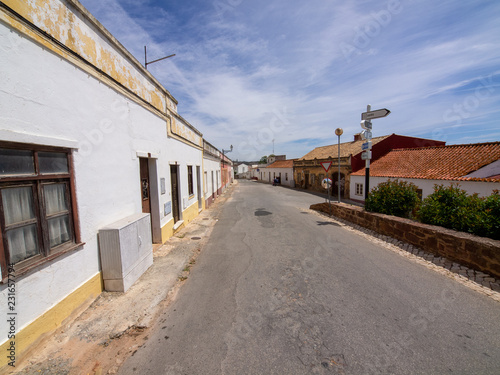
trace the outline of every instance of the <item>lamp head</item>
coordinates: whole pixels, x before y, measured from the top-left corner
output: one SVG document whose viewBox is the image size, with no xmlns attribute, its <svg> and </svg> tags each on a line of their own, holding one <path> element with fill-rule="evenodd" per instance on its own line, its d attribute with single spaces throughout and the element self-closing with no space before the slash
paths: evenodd
<svg viewBox="0 0 500 375">
<path fill-rule="evenodd" d="M 338 136 L 341 136 L 343 134 L 343 130 L 342 128 L 338 128 L 335 130 L 335 134 Z"/>
</svg>

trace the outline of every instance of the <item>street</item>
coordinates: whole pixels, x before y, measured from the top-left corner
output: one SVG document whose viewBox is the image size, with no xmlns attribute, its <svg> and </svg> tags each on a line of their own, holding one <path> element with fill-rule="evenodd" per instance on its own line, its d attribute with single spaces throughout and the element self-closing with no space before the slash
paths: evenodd
<svg viewBox="0 0 500 375">
<path fill-rule="evenodd" d="M 177 297 L 162 314 L 144 344 L 121 366 L 119 374 L 369 374 L 498 374 L 500 370 L 500 306 L 497 302 L 411 260 L 396 254 L 335 222 L 308 209 L 311 204 L 323 202 L 323 198 L 295 190 L 240 179 L 234 190 L 233 195 L 225 204 L 208 242 L 197 259 Z"/>
</svg>

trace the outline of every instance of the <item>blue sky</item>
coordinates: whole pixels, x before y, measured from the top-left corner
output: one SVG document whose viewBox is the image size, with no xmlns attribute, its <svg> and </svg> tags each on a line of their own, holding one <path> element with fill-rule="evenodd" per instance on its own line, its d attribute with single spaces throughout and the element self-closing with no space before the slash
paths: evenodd
<svg viewBox="0 0 500 375">
<path fill-rule="evenodd" d="M 139 61 L 144 62 L 144 45 L 148 45 L 148 61 L 175 53 L 175 57 L 151 65 L 147 68 L 179 101 L 178 112 L 203 133 L 205 138 L 220 149 L 234 146 L 234 150 L 229 156 L 234 160 L 256 160 L 274 151 L 290 158 L 301 157 L 315 147 L 336 143 L 335 129 L 340 126 L 345 131 L 340 142 L 351 141 L 354 135 L 362 130 L 359 123 L 368 103 L 374 109 L 387 108 L 392 112 L 389 117 L 373 120 L 373 136 L 397 134 L 442 140 L 450 144 L 500 141 L 500 1 L 440 0 L 341 1 L 319 0 L 304 1 L 292 0 L 79 0 Z"/>
</svg>

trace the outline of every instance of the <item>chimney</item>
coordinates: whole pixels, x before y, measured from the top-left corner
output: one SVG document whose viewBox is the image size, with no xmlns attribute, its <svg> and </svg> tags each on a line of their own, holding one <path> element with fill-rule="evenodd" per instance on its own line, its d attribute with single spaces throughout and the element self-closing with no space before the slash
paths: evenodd
<svg viewBox="0 0 500 375">
<path fill-rule="evenodd" d="M 361 139 L 361 134 L 359 133 L 357 134 L 355 134 L 354 137 L 354 141 L 360 141 Z"/>
</svg>

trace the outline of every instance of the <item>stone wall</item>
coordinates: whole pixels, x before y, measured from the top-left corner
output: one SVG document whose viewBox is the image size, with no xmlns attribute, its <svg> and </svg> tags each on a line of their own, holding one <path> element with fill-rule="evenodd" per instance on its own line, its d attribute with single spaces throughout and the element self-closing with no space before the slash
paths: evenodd
<svg viewBox="0 0 500 375">
<path fill-rule="evenodd" d="M 428 225 L 397 217 L 367 212 L 363 208 L 340 203 L 336 203 L 331 206 L 332 215 L 377 232 L 397 239 L 406 242 L 423 250 L 448 259 L 482 272 L 490 274 L 496 277 L 500 277 L 500 241 L 477 236 L 440 227 Z M 329 213 L 328 203 L 321 203 L 310 206 L 311 209 Z"/>
</svg>

